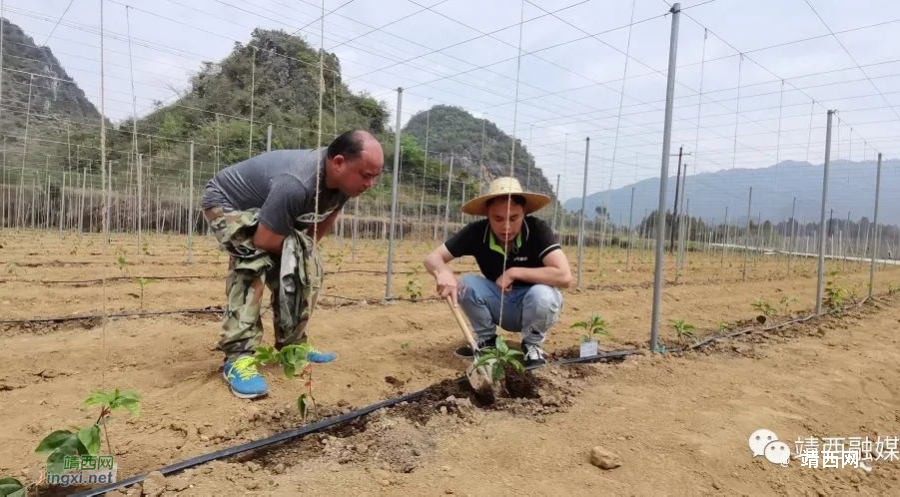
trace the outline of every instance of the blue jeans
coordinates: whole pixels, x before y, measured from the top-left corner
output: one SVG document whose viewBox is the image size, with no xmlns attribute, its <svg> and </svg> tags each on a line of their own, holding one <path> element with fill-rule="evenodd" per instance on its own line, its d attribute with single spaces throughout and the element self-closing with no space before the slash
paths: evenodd
<svg viewBox="0 0 900 497">
<path fill-rule="evenodd" d="M 497 285 L 483 277 L 470 274 L 462 277 L 459 284 L 459 303 L 471 323 L 478 340 L 482 342 L 495 336 L 497 325 L 508 331 L 522 332 L 522 343 L 541 345 L 545 339 L 547 331 L 558 319 L 562 309 L 562 294 L 557 288 L 541 284 L 526 286 L 513 286 L 503 297 L 503 316 L 500 320 L 501 292 Z"/>
</svg>

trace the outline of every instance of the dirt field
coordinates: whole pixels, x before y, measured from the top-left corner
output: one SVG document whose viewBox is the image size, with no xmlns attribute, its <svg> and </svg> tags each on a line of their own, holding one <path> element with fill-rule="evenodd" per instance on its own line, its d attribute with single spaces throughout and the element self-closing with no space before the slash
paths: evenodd
<svg viewBox="0 0 900 497">
<path fill-rule="evenodd" d="M 795 327 L 766 339 L 760 334 L 682 357 L 636 357 L 617 364 L 548 369 L 537 374 L 543 383 L 532 399 L 508 400 L 485 410 L 469 406 L 464 392 L 444 388 L 425 401 L 368 417 L 366 422 L 331 435 L 318 435 L 249 457 L 213 463 L 168 479 L 170 490 L 206 495 L 240 488 L 262 492 L 469 494 L 651 493 L 845 493 L 857 486 L 865 493 L 884 493 L 896 486 L 898 463 L 881 465 L 865 476 L 848 470 L 780 468 L 750 458 L 747 437 L 763 426 L 790 440 L 803 436 L 899 435 L 895 331 L 900 315 L 900 303 L 890 299 L 847 316 Z M 97 414 L 79 406 L 93 389 L 138 389 L 144 397 L 141 418 L 120 415 L 109 431 L 121 478 L 300 425 L 294 402 L 300 388 L 273 369 L 263 371 L 272 386 L 271 396 L 253 403 L 233 398 L 220 378 L 221 355 L 214 350 L 219 316 L 207 312 L 103 320 L 93 319 L 0 324 L 0 341 L 10 366 L 0 372 L 0 473 L 31 481 L 43 464 L 33 447 L 50 431 L 84 423 Z M 397 252 L 391 304 L 383 304 L 386 249 L 382 241 L 362 241 L 354 263 L 349 245 L 330 239 L 324 246 L 327 276 L 323 302 L 312 319 L 311 336 L 318 348 L 339 353 L 336 363 L 315 368 L 316 398 L 325 417 L 457 377 L 466 364 L 451 355 L 461 336 L 444 304 L 430 299 L 433 288 L 420 263 L 432 242 L 402 242 Z M 106 249 L 98 237 L 60 239 L 56 233 L 7 233 L 0 234 L 0 320 L 82 316 L 103 313 L 196 309 L 222 305 L 226 260 L 207 236 L 194 239 L 194 264 L 185 264 L 186 238 L 150 237 L 143 251 L 132 237 L 119 237 Z M 677 285 L 668 263 L 663 320 L 685 319 L 698 326 L 700 336 L 713 335 L 720 322 L 731 328 L 760 314 L 750 304 L 761 298 L 779 308 L 784 297 L 790 304 L 775 320 L 810 310 L 815 297 L 814 260 L 793 260 L 794 274 L 788 279 L 786 259 L 753 255 L 743 282 L 741 253 L 688 253 L 688 264 Z M 568 327 L 597 311 L 608 321 L 612 336 L 601 341 L 602 350 L 647 347 L 653 259 L 647 252 L 635 252 L 631 271 L 626 271 L 624 250 L 586 251 L 583 291 L 567 291 L 562 319 L 551 332 L 546 349 L 563 354 L 578 344 L 578 333 Z M 840 285 L 865 295 L 869 266 L 831 261 Z M 620 455 L 623 466 L 607 473 L 589 464 L 588 452 L 597 444 Z M 877 272 L 876 294 L 899 282 L 900 270 L 889 267 Z M 668 325 L 661 334 L 668 346 L 678 345 Z M 142 288 L 134 281 L 140 277 L 159 278 Z M 462 271 L 475 269 L 470 259 L 456 266 Z M 413 302 L 407 287 L 424 294 Z M 567 250 L 574 267 L 576 251 Z M 265 342 L 272 343 L 270 322 Z"/>
</svg>

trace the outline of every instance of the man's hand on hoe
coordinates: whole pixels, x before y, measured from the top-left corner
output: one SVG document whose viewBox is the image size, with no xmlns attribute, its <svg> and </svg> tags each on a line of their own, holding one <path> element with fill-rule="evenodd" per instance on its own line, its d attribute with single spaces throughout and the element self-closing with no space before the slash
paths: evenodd
<svg viewBox="0 0 900 497">
<path fill-rule="evenodd" d="M 452 271 L 449 270 L 445 271 L 439 271 L 435 273 L 436 286 L 436 290 L 443 300 L 450 296 L 450 298 L 454 307 L 458 307 L 458 283 L 456 278 Z"/>
</svg>

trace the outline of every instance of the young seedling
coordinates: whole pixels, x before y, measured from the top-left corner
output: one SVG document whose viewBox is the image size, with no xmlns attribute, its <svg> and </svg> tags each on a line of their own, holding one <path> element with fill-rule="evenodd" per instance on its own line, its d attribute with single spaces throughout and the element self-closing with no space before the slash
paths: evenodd
<svg viewBox="0 0 900 497">
<path fill-rule="evenodd" d="M 404 350 L 408 350 L 409 349 L 411 344 L 410 343 L 409 341 L 405 341 L 400 344 L 400 348 Z"/>
<path fill-rule="evenodd" d="M 254 362 L 261 367 L 271 364 L 280 364 L 286 378 L 290 379 L 299 378 L 305 380 L 304 385 L 308 390 L 297 398 L 297 407 L 303 421 L 308 419 L 310 405 L 315 412 L 317 408 L 312 389 L 312 363 L 308 362 L 307 357 L 311 350 L 311 346 L 307 343 L 288 345 L 277 350 L 272 347 L 264 346 L 259 346 L 255 348 Z"/>
<path fill-rule="evenodd" d="M 407 274 L 407 282 L 405 286 L 405 289 L 411 301 L 417 301 L 422 295 L 422 286 L 420 281 L 418 278 L 418 269 L 414 269 L 414 271 Z"/>
<path fill-rule="evenodd" d="M 149 242 L 148 240 L 144 240 L 142 244 L 142 251 L 145 255 L 150 256 L 151 254 L 149 250 Z"/>
<path fill-rule="evenodd" d="M 893 296 L 897 294 L 900 294 L 900 284 L 894 284 L 892 283 L 888 285 L 888 292 L 887 292 L 889 296 Z"/>
<path fill-rule="evenodd" d="M 493 383 L 499 383 L 503 377 L 506 368 L 511 367 L 520 372 L 524 372 L 524 366 L 517 357 L 525 355 L 518 350 L 510 349 L 503 338 L 497 335 L 496 347 L 492 347 L 482 349 L 479 359 L 473 367 L 477 368 L 488 364 L 491 368 L 491 374 Z"/>
<path fill-rule="evenodd" d="M 129 411 L 133 416 L 139 416 L 139 403 L 141 398 L 140 394 L 134 391 L 120 391 L 116 389 L 110 392 L 95 391 L 83 402 L 84 406 L 100 405 L 100 414 L 93 424 L 79 429 L 71 430 L 57 430 L 45 437 L 39 444 L 35 451 L 36 453 L 47 454 L 47 470 L 51 473 L 63 473 L 66 456 L 98 455 L 101 448 L 101 427 L 105 435 L 108 451 L 112 451 L 106 426 L 115 410 L 123 408 Z"/>
<path fill-rule="evenodd" d="M 138 285 L 140 289 L 140 308 L 142 312 L 144 308 L 144 301 L 144 293 L 145 287 L 153 282 L 153 280 L 146 278 L 139 278 L 134 280 L 134 283 Z"/>
<path fill-rule="evenodd" d="M 858 302 L 859 298 L 860 288 L 858 284 L 856 284 L 851 288 L 847 290 L 847 298 L 852 301 L 854 302 Z"/>
<path fill-rule="evenodd" d="M 765 300 L 760 299 L 756 299 L 750 306 L 763 314 L 756 317 L 757 321 L 761 324 L 765 323 L 769 317 L 773 316 L 777 314 L 777 309 Z"/>
<path fill-rule="evenodd" d="M 780 303 L 782 310 L 783 314 L 790 315 L 790 308 L 792 304 L 799 302 L 798 299 L 788 295 L 781 296 Z"/>
<path fill-rule="evenodd" d="M 696 342 L 697 340 L 696 335 L 692 332 L 695 328 L 694 325 L 683 320 L 672 320 L 671 325 L 678 339 L 683 342 Z"/>
<path fill-rule="evenodd" d="M 843 307 L 843 303 L 848 296 L 848 289 L 838 285 L 837 276 L 837 271 L 830 273 L 831 278 L 827 281 L 823 303 L 829 310 L 837 310 Z"/>
<path fill-rule="evenodd" d="M 119 269 L 122 273 L 127 274 L 127 269 L 128 261 L 126 260 L 124 252 L 120 251 L 117 255 L 116 263 Z"/>
<path fill-rule="evenodd" d="M 581 342 L 584 343 L 595 340 L 601 336 L 609 336 L 610 334 L 605 321 L 602 317 L 594 313 L 590 317 L 588 320 L 574 323 L 570 326 L 570 329 L 577 328 L 585 329 L 585 333 L 581 334 L 580 337 Z"/>
<path fill-rule="evenodd" d="M 717 333 L 721 334 L 730 329 L 724 321 L 719 321 L 717 325 Z"/>
<path fill-rule="evenodd" d="M 327 255 L 327 260 L 329 264 L 334 264 L 336 267 L 336 271 L 340 271 L 342 264 L 344 255 L 343 251 L 338 251 L 338 252 Z"/>
</svg>

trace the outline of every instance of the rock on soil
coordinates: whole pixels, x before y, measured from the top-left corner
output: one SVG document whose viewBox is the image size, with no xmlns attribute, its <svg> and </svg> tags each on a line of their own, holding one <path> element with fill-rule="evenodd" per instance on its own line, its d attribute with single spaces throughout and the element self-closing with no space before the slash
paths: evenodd
<svg viewBox="0 0 900 497">
<path fill-rule="evenodd" d="M 166 478 L 158 471 L 154 471 L 147 475 L 142 484 L 142 495 L 148 497 L 159 497 L 166 489 Z"/>
<path fill-rule="evenodd" d="M 605 470 L 610 470 L 621 466 L 621 461 L 619 456 L 599 446 L 595 446 L 591 451 L 590 461 L 593 465 Z"/>
</svg>

